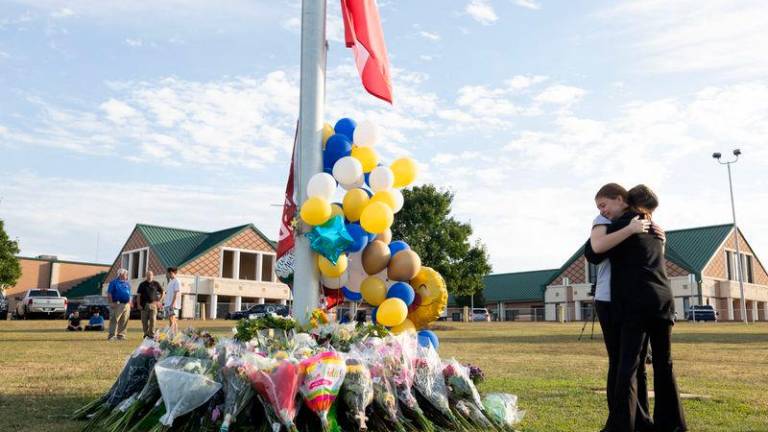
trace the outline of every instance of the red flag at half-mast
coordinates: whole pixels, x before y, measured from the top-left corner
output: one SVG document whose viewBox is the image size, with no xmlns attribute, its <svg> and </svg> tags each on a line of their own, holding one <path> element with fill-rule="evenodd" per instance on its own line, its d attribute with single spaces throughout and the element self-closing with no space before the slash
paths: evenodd
<svg viewBox="0 0 768 432">
<path fill-rule="evenodd" d="M 387 53 L 377 5 L 375 0 L 341 0 L 341 4 L 345 33 L 346 46 L 352 48 L 358 70 L 361 76 L 363 85 L 369 93 L 392 104 L 392 90 Z"/>
</svg>

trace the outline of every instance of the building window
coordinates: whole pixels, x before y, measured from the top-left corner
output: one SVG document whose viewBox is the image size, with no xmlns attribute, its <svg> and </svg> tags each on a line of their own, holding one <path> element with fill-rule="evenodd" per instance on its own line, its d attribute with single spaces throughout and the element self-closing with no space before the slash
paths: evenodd
<svg viewBox="0 0 768 432">
<path fill-rule="evenodd" d="M 257 280 L 257 266 L 258 254 L 245 252 L 239 252 L 239 279 L 244 280 Z"/>
<path fill-rule="evenodd" d="M 130 279 L 139 279 L 144 278 L 148 267 L 148 248 L 144 248 L 142 249 L 123 252 L 121 256 L 121 268 L 128 270 Z"/>
<path fill-rule="evenodd" d="M 747 255 L 743 255 L 744 259 L 744 265 L 746 280 L 747 283 L 754 283 L 753 268 L 752 260 L 752 256 Z"/>
<path fill-rule="evenodd" d="M 231 250 L 224 250 L 222 258 L 222 272 L 221 277 L 235 279 L 235 251 Z"/>
<path fill-rule="evenodd" d="M 261 277 L 261 281 L 268 282 L 273 282 L 275 255 L 263 254 L 262 256 Z"/>
<path fill-rule="evenodd" d="M 739 280 L 739 270 L 743 271 L 743 281 L 746 283 L 754 283 L 752 255 L 740 254 L 741 262 L 741 268 L 739 268 L 737 257 L 735 252 L 730 251 L 726 251 L 726 277 L 728 280 L 737 281 Z"/>
<path fill-rule="evenodd" d="M 730 251 L 726 251 L 726 279 L 731 280 L 737 280 L 737 276 L 735 272 L 734 266 L 733 255 Z"/>
</svg>

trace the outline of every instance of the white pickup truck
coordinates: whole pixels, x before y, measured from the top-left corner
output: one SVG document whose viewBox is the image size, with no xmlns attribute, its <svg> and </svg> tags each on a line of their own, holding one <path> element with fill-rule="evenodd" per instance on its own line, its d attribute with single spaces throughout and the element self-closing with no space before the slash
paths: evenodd
<svg viewBox="0 0 768 432">
<path fill-rule="evenodd" d="M 59 291 L 55 289 L 32 289 L 27 291 L 23 298 L 16 298 L 17 302 L 15 311 L 18 318 L 26 319 L 34 317 L 62 318 L 66 317 L 66 313 L 68 300 L 60 295 Z"/>
</svg>

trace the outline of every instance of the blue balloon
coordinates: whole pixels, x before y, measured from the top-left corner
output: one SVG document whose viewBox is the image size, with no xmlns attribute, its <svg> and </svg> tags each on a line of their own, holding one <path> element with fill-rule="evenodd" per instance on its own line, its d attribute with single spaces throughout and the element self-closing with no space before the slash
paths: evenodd
<svg viewBox="0 0 768 432">
<path fill-rule="evenodd" d="M 418 341 L 420 346 L 427 347 L 432 346 L 436 351 L 439 347 L 439 341 L 436 335 L 432 331 L 428 330 L 422 330 L 418 332 Z"/>
<path fill-rule="evenodd" d="M 405 242 L 401 240 L 396 240 L 398 241 L 394 241 L 390 242 L 389 246 L 391 257 L 394 257 L 395 254 L 403 250 L 407 250 L 410 249 L 409 245 Z"/>
<path fill-rule="evenodd" d="M 368 234 L 360 225 L 359 223 L 349 223 L 346 225 L 346 229 L 353 239 L 353 243 L 348 246 L 346 250 L 351 253 L 356 252 L 362 251 L 368 243 L 369 239 Z"/>
<path fill-rule="evenodd" d="M 410 306 L 413 302 L 415 298 L 415 292 L 412 287 L 408 284 L 403 282 L 397 282 L 389 287 L 387 294 L 387 298 L 398 298 L 405 302 L 407 306 Z"/>
<path fill-rule="evenodd" d="M 371 311 L 371 318 L 373 323 L 376 324 L 377 324 L 376 316 L 378 308 L 379 307 L 374 307 Z"/>
<path fill-rule="evenodd" d="M 345 136 L 340 134 L 335 134 L 330 137 L 326 143 L 326 147 L 323 153 L 323 161 L 324 171 L 330 169 L 332 174 L 333 165 L 341 158 L 350 155 L 352 146 L 351 139 L 349 139 Z"/>
<path fill-rule="evenodd" d="M 343 118 L 336 122 L 334 129 L 335 133 L 343 135 L 347 137 L 351 141 L 353 141 L 353 137 L 354 131 L 356 127 L 356 122 L 349 118 Z"/>
<path fill-rule="evenodd" d="M 364 173 L 364 182 L 369 188 L 370 186 L 369 180 L 370 176 L 370 172 L 366 173 Z"/>
<path fill-rule="evenodd" d="M 346 287 L 342 287 L 342 292 L 345 298 L 349 299 L 348 300 L 357 302 L 362 300 L 362 294 L 358 292 L 354 292 L 350 290 Z"/>
</svg>

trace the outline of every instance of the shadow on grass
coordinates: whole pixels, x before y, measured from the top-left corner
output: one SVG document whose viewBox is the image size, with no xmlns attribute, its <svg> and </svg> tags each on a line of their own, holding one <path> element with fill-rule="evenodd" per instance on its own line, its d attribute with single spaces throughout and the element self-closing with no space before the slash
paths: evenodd
<svg viewBox="0 0 768 432">
<path fill-rule="evenodd" d="M 99 395 L 88 395 L 78 396 L 62 394 L 28 395 L 10 395 L 0 394 L 0 418 L 3 418 L 1 430 L 16 431 L 78 431 L 82 429 L 84 422 L 69 420 L 70 415 L 77 409 L 94 399 Z"/>
</svg>

